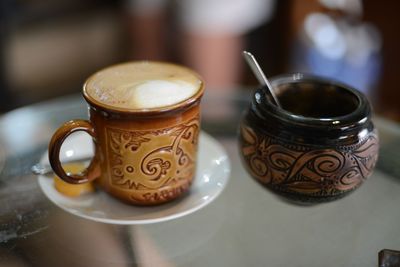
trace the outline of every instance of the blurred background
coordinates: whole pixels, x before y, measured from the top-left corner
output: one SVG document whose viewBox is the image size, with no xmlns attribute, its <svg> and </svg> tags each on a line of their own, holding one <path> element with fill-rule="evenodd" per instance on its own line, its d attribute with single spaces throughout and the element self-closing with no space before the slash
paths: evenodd
<svg viewBox="0 0 400 267">
<path fill-rule="evenodd" d="M 245 65 L 241 55 L 243 49 L 251 51 L 258 59 L 269 77 L 289 72 L 307 72 L 334 78 L 354 86 L 368 95 L 377 113 L 394 120 L 400 121 L 400 91 L 397 78 L 397 65 L 400 60 L 400 33 L 396 25 L 400 25 L 399 13 L 400 1 L 344 0 L 189 0 L 55 0 L 0 0 L 0 112 L 5 112 L 18 107 L 52 98 L 79 92 L 85 79 L 97 70 L 115 63 L 136 59 L 166 60 L 187 65 L 197 70 L 205 78 L 208 90 L 218 90 L 226 94 L 238 87 L 251 88 L 258 83 Z"/>
</svg>

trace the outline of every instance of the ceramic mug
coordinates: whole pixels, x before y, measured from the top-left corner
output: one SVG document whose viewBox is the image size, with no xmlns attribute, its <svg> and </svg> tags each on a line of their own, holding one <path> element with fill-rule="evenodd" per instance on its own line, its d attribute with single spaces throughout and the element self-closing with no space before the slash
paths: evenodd
<svg viewBox="0 0 400 267">
<path fill-rule="evenodd" d="M 74 184 L 86 183 L 95 180 L 100 187 L 113 196 L 128 203 L 142 205 L 153 205 L 163 203 L 175 199 L 188 191 L 194 177 L 195 172 L 198 138 L 199 133 L 200 103 L 204 88 L 202 81 L 198 91 L 189 98 L 181 102 L 160 108 L 140 109 L 131 110 L 105 104 L 97 100 L 88 93 L 91 79 L 94 75 L 83 86 L 83 96 L 88 104 L 89 114 L 89 120 L 71 120 L 60 127 L 54 134 L 49 145 L 49 161 L 54 171 L 60 178 L 69 183 Z M 85 131 L 92 137 L 95 149 L 95 154 L 88 168 L 80 174 L 67 174 L 62 167 L 59 157 L 61 145 L 70 134 L 77 131 Z"/>
<path fill-rule="evenodd" d="M 242 119 L 240 127 L 240 150 L 244 164 L 250 174 L 258 181 L 274 192 L 296 202 L 311 203 L 325 202 L 343 197 L 353 191 L 361 185 L 373 171 L 378 155 L 379 142 L 377 133 L 371 120 L 371 107 L 366 97 L 360 92 L 342 83 L 314 76 L 299 74 L 291 74 L 272 79 L 271 83 L 283 108 L 276 107 L 264 92 L 264 88 L 258 89 L 254 94 L 251 105 Z"/>
</svg>

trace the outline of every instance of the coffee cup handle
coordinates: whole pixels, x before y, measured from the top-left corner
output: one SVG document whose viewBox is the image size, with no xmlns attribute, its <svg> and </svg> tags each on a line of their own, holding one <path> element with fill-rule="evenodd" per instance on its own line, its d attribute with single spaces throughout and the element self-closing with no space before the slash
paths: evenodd
<svg viewBox="0 0 400 267">
<path fill-rule="evenodd" d="M 91 162 L 87 168 L 79 174 L 71 174 L 65 172 L 60 161 L 60 151 L 62 144 L 69 135 L 75 132 L 79 131 L 83 131 L 88 133 L 92 138 L 96 138 L 94 128 L 90 122 L 86 120 L 72 120 L 63 124 L 53 135 L 51 140 L 49 144 L 49 161 L 52 168 L 56 175 L 66 182 L 73 184 L 79 184 L 86 183 L 92 181 L 100 175 L 100 170 L 99 165 L 95 156 L 91 161 Z"/>
</svg>

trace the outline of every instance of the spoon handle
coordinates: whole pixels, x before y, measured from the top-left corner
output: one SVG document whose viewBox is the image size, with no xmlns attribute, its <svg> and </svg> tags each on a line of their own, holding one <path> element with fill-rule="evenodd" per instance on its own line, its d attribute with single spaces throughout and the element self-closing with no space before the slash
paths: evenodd
<svg viewBox="0 0 400 267">
<path fill-rule="evenodd" d="M 252 71 L 261 85 L 266 86 L 267 86 L 269 90 L 264 90 L 269 92 L 268 93 L 271 97 L 275 105 L 281 107 L 280 103 L 275 95 L 272 90 L 273 90 L 271 85 L 265 75 L 254 56 L 249 52 L 247 51 L 243 51 L 243 54 L 246 61 L 250 67 Z"/>
<path fill-rule="evenodd" d="M 34 165 L 31 168 L 32 173 L 36 175 L 45 175 L 53 172 L 53 170 L 51 166 L 47 163 L 41 164 L 43 163 L 38 163 Z M 89 160 L 93 157 L 91 156 L 89 157 L 79 158 L 65 161 L 65 162 L 62 163 L 84 162 Z"/>
</svg>

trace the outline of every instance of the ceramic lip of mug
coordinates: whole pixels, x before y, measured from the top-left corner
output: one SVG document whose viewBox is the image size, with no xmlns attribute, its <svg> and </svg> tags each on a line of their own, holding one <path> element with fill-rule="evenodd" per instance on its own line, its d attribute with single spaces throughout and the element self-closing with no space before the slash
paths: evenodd
<svg viewBox="0 0 400 267">
<path fill-rule="evenodd" d="M 108 69 L 142 62 L 138 61 L 114 65 L 95 73 L 87 79 L 83 87 L 83 96 L 88 105 L 89 115 L 89 120 L 71 120 L 62 125 L 54 134 L 49 144 L 49 161 L 55 173 L 67 183 L 78 184 L 94 181 L 98 183 L 100 187 L 111 195 L 129 204 L 146 205 L 155 205 L 170 201 L 179 197 L 188 191 L 194 178 L 196 165 L 198 136 L 200 131 L 200 103 L 204 90 L 204 84 L 200 76 L 193 71 L 183 66 L 161 62 L 151 62 L 156 64 L 181 68 L 197 78 L 199 82 L 199 88 L 191 97 L 178 103 L 161 107 L 132 109 L 105 104 L 94 99 L 88 92 L 88 85 L 91 80 L 98 73 Z M 59 157 L 61 145 L 68 136 L 77 131 L 86 131 L 92 138 L 95 150 L 94 156 L 88 167 L 80 174 L 66 173 L 62 167 Z"/>
<path fill-rule="evenodd" d="M 172 105 L 167 105 L 162 107 L 146 108 L 142 108 L 134 109 L 119 107 L 99 102 L 91 96 L 88 92 L 88 84 L 98 73 L 104 70 L 99 71 L 90 76 L 86 81 L 83 86 L 83 90 L 82 94 L 88 104 L 92 107 L 103 111 L 110 112 L 111 114 L 123 116 L 124 115 L 129 115 L 150 117 L 156 115 L 162 116 L 166 113 L 171 112 L 178 111 L 182 108 L 186 108 L 198 101 L 202 98 L 204 91 L 204 84 L 200 75 L 196 73 L 192 70 L 186 67 L 179 65 L 171 63 L 155 61 L 133 61 L 133 63 L 140 63 L 149 62 L 162 65 L 169 66 L 177 66 L 185 69 L 192 74 L 198 78 L 201 83 L 197 92 L 193 95 L 187 99 Z M 131 63 L 129 62 L 127 63 L 122 63 L 110 66 L 105 69 L 126 65 Z"/>
<path fill-rule="evenodd" d="M 270 102 L 262 87 L 255 91 L 251 105 L 242 118 L 240 129 L 240 146 L 243 163 L 250 174 L 258 181 L 274 192 L 296 202 L 307 203 L 316 203 L 334 200 L 342 197 L 353 191 L 360 186 L 373 171 L 378 155 L 379 142 L 377 133 L 371 120 L 372 110 L 366 97 L 360 92 L 342 83 L 329 79 L 316 76 L 297 73 L 279 76 L 270 80 L 283 108 L 278 107 Z M 307 107 L 302 101 L 321 102 L 316 104 L 319 110 L 305 109 L 302 113 L 291 109 Z M 310 92 L 312 101 L 301 95 L 293 96 L 296 92 L 300 94 Z M 331 110 L 323 111 L 325 107 Z M 317 115 L 321 109 L 322 115 Z"/>
</svg>

